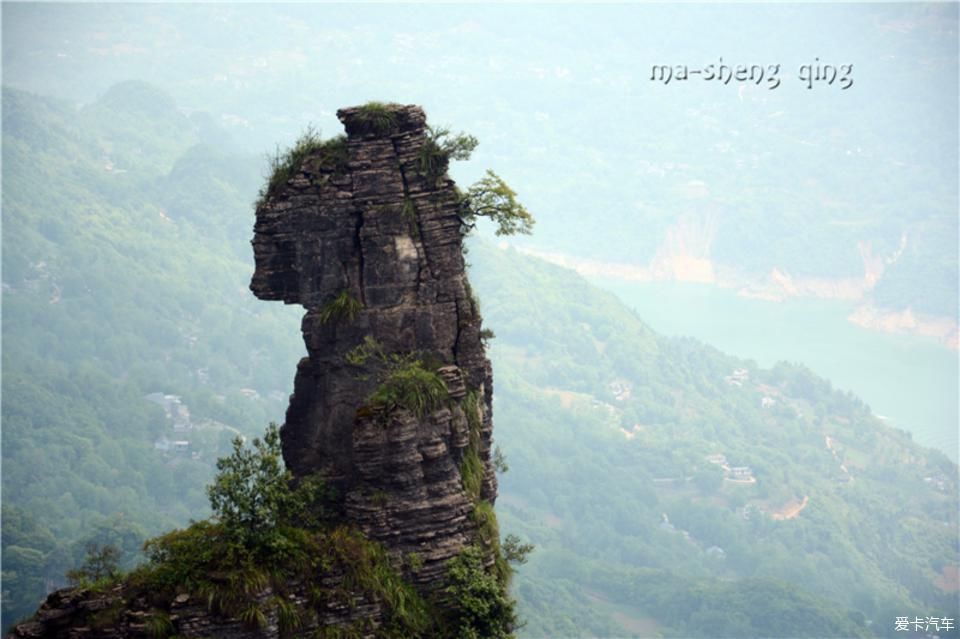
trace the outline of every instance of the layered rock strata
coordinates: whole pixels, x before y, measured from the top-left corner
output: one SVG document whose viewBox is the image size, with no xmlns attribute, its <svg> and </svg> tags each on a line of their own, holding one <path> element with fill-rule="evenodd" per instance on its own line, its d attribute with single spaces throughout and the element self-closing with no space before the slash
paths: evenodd
<svg viewBox="0 0 960 639">
<path fill-rule="evenodd" d="M 253 244 L 256 266 L 251 288 L 258 298 L 302 305 L 308 309 L 301 325 L 308 356 L 300 361 L 282 435 L 285 462 L 297 477 L 319 473 L 336 492 L 339 515 L 400 555 L 416 553 L 419 567 L 409 578 L 426 589 L 441 582 L 445 563 L 476 538 L 476 526 L 470 516 L 474 502 L 464 489 L 460 469 L 470 441 L 467 409 L 478 408 L 479 435 L 477 449 L 483 467 L 479 498 L 492 503 L 496 496 L 496 479 L 490 464 L 492 376 L 480 337 L 481 319 L 466 278 L 462 247 L 462 226 L 455 184 L 445 176 L 445 160 L 428 139 L 424 113 L 418 106 L 389 105 L 374 123 L 365 107 L 341 109 L 337 114 L 348 134 L 338 164 L 318 155 L 308 155 L 293 178 L 258 207 Z M 450 400 L 441 408 L 421 417 L 405 409 L 385 415 L 363 410 L 368 397 L 382 380 L 383 356 L 357 367 L 348 356 L 372 338 L 386 356 L 412 356 L 429 363 L 446 378 Z M 356 313 L 334 313 L 345 299 L 356 304 Z M 463 400 L 470 391 L 480 400 L 473 405 Z M 429 171 L 430 160 L 441 165 Z"/>
<path fill-rule="evenodd" d="M 277 607 L 263 606 L 265 617 L 263 626 L 246 623 L 237 618 L 212 612 L 205 598 L 180 594 L 162 611 L 146 595 L 131 600 L 125 595 L 123 584 L 118 586 L 103 593 L 87 589 L 62 589 L 51 594 L 31 620 L 15 625 L 6 639 L 154 639 L 158 636 L 199 637 L 215 637 L 219 639 L 271 639 L 318 636 L 318 629 L 335 627 L 348 628 L 356 631 L 356 636 L 375 637 L 384 617 L 384 610 L 379 602 L 360 596 L 349 602 L 332 602 L 317 614 L 305 616 L 303 625 L 295 631 L 282 631 Z M 324 582 L 332 586 L 340 585 L 343 578 L 342 573 L 326 576 Z M 305 607 L 309 596 L 301 591 L 290 602 Z M 256 596 L 259 603 L 267 602 L 273 592 L 269 589 Z"/>
</svg>

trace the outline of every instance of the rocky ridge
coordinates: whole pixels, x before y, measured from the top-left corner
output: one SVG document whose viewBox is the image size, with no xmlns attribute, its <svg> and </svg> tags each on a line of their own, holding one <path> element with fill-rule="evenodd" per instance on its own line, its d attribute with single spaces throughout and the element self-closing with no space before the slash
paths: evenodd
<svg viewBox="0 0 960 639">
<path fill-rule="evenodd" d="M 473 502 L 464 489 L 460 469 L 470 441 L 468 410 L 478 411 L 479 435 L 476 451 L 483 465 L 479 499 L 494 503 L 497 487 L 490 461 L 492 374 L 480 337 L 481 319 L 465 273 L 459 205 L 454 183 L 445 177 L 445 166 L 431 172 L 423 170 L 425 154 L 430 152 L 424 113 L 419 107 L 390 105 L 379 130 L 363 107 L 343 109 L 336 113 L 347 129 L 345 162 L 338 166 L 308 157 L 298 174 L 258 209 L 253 243 L 256 266 L 251 288 L 259 298 L 302 304 L 308 310 L 301 325 L 308 356 L 300 361 L 282 435 L 285 461 L 297 477 L 319 473 L 336 492 L 340 515 L 394 552 L 418 554 L 423 566 L 411 578 L 426 588 L 442 579 L 443 565 L 474 539 L 477 527 L 470 518 Z M 379 381 L 376 369 L 383 359 L 357 366 L 349 355 L 372 339 L 388 355 L 416 355 L 444 375 L 451 402 L 424 416 L 403 409 L 386 415 L 362 410 Z M 356 303 L 355 314 L 333 317 L 333 311 L 344 298 Z M 469 390 L 479 401 L 465 402 Z"/>
</svg>

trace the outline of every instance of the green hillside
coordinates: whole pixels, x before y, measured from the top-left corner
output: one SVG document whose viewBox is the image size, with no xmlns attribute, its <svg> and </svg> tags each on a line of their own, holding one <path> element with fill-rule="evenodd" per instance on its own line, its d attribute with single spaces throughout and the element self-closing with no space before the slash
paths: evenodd
<svg viewBox="0 0 960 639">
<path fill-rule="evenodd" d="M 497 332 L 490 349 L 495 371 L 496 435 L 509 464 L 497 506 L 504 534 L 514 532 L 538 547 L 514 581 L 527 636 L 892 636 L 895 615 L 957 617 L 956 596 L 943 590 L 957 564 L 957 466 L 875 419 L 864 405 L 808 371 L 786 364 L 765 371 L 694 341 L 659 337 L 618 301 L 569 272 L 477 240 L 467 255 L 487 326 Z M 259 434 L 270 420 L 281 422 L 301 346 L 298 309 L 257 302 L 248 292 L 252 206 L 266 161 L 234 152 L 227 137 L 202 114 L 184 116 L 167 96 L 142 83 L 125 83 L 86 108 L 7 89 L 3 95 L 3 625 L 29 613 L 67 569 L 78 564 L 89 540 L 114 543 L 132 564 L 143 538 L 208 514 L 204 488 L 235 433 Z"/>
<path fill-rule="evenodd" d="M 573 273 L 514 253 L 479 244 L 471 253 L 473 276 L 487 324 L 497 333 L 491 353 L 497 371 L 495 402 L 499 438 L 511 470 L 502 478 L 499 508 L 504 527 L 530 539 L 539 548 L 517 579 L 519 600 L 544 616 L 531 618 L 530 636 L 563 635 L 572 627 L 603 635 L 606 631 L 585 615 L 605 609 L 626 629 L 656 627 L 667 636 L 832 636 L 859 633 L 892 634 L 897 610 L 957 610 L 956 596 L 935 586 L 957 561 L 957 467 L 939 452 L 917 447 L 906 433 L 884 426 L 858 398 L 839 392 L 807 369 L 785 363 L 766 371 L 695 341 L 657 337 L 612 295 L 598 291 Z M 819 610 L 823 616 L 804 614 L 766 626 L 771 609 L 782 605 L 785 610 Z M 756 605 L 759 591 L 765 593 L 764 605 Z M 557 608 L 559 595 L 570 604 Z"/>
<path fill-rule="evenodd" d="M 217 456 L 226 452 L 235 433 L 260 433 L 269 420 L 282 420 L 292 364 L 302 353 L 296 309 L 259 304 L 246 292 L 252 263 L 246 245 L 252 223 L 250 206 L 260 179 L 258 159 L 229 155 L 202 144 L 202 128 L 178 112 L 168 97 L 145 84 L 129 83 L 115 88 L 85 110 L 8 89 L 3 92 L 3 619 L 11 621 L 35 607 L 48 585 L 63 584 L 63 571 L 80 561 L 87 541 L 124 539 L 130 562 L 146 537 L 207 513 L 206 487 Z M 150 393 L 177 395 L 189 412 L 189 429 L 175 430 L 160 405 L 144 399 Z M 185 450 L 157 450 L 175 441 L 189 441 Z"/>
</svg>

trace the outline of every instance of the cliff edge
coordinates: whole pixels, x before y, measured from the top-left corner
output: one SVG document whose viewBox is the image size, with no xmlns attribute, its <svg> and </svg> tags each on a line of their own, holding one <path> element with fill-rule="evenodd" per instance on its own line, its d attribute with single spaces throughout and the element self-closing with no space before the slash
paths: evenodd
<svg viewBox="0 0 960 639">
<path fill-rule="evenodd" d="M 423 565 L 411 578 L 426 589 L 442 582 L 443 564 L 476 538 L 477 524 L 470 515 L 477 500 L 493 505 L 498 489 L 490 462 L 492 373 L 480 336 L 481 318 L 465 273 L 460 197 L 444 166 L 430 168 L 432 150 L 423 111 L 417 106 L 384 105 L 341 109 L 337 114 L 348 134 L 307 155 L 296 175 L 264 200 L 258 210 L 253 243 L 256 267 L 250 289 L 261 299 L 302 305 L 308 309 L 301 325 L 308 356 L 300 361 L 282 435 L 284 460 L 297 477 L 318 473 L 336 493 L 336 508 L 340 516 L 392 551 L 419 554 Z M 447 396 L 425 408 L 378 402 L 376 393 L 379 386 L 418 375 L 426 385 L 434 373 L 442 377 Z M 464 488 L 473 482 L 473 496 Z"/>
</svg>

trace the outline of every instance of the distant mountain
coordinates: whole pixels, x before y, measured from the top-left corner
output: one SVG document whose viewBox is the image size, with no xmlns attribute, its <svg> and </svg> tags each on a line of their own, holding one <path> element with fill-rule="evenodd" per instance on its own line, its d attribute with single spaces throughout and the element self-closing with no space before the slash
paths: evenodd
<svg viewBox="0 0 960 639">
<path fill-rule="evenodd" d="M 570 271 L 476 240 L 467 257 L 491 341 L 498 441 L 508 465 L 497 506 L 504 533 L 516 533 L 538 547 L 514 581 L 527 636 L 893 636 L 896 616 L 957 617 L 957 467 L 940 454 L 914 445 L 907 434 L 885 427 L 861 402 L 801 367 L 783 363 L 768 371 L 691 340 L 659 337 L 614 297 L 596 290 Z M 118 86 L 87 108 L 8 89 L 3 93 L 3 624 L 33 610 L 46 589 L 82 557 L 86 540 L 115 543 L 132 563 L 142 538 L 207 514 L 203 489 L 234 433 L 259 433 L 269 420 L 281 421 L 292 379 L 289 365 L 300 357 L 298 310 L 257 303 L 248 292 L 252 207 L 264 162 L 232 151 L 223 132 L 200 114 L 183 115 L 150 86 L 133 83 Z"/>
</svg>

